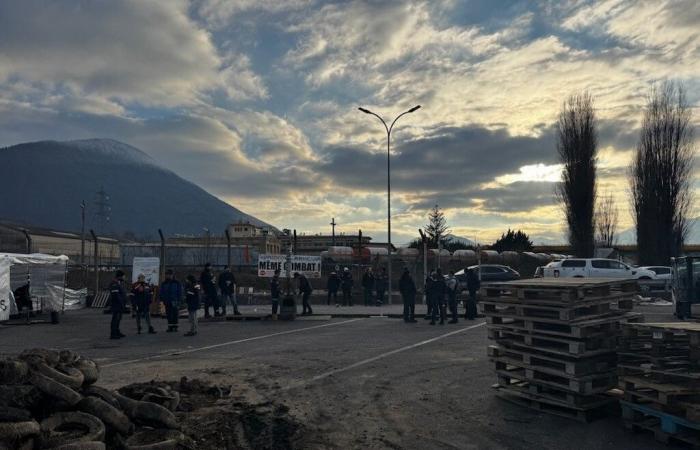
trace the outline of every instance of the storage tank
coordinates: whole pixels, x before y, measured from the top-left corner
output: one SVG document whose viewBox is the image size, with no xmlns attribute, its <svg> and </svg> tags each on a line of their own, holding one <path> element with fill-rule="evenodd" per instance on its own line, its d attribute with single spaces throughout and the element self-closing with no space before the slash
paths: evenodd
<svg viewBox="0 0 700 450">
<path fill-rule="evenodd" d="M 501 254 L 502 263 L 506 265 L 511 266 L 517 265 L 519 261 L 519 253 L 514 251 L 502 251 Z"/>
<path fill-rule="evenodd" d="M 452 259 L 459 261 L 461 267 L 473 265 L 477 264 L 477 256 L 475 250 L 468 250 L 463 249 L 457 250 L 453 253 Z"/>
<path fill-rule="evenodd" d="M 438 254 L 442 257 L 450 256 L 451 254 L 448 250 L 444 249 L 439 250 L 437 249 L 430 249 L 429 251 L 433 253 L 433 255 L 437 256 Z"/>
<path fill-rule="evenodd" d="M 417 257 L 420 255 L 420 251 L 418 249 L 412 248 L 408 248 L 402 247 L 397 250 L 397 254 L 403 257 Z"/>
<path fill-rule="evenodd" d="M 494 250 L 481 250 L 481 264 L 498 264 L 502 263 L 502 259 L 500 254 Z"/>
</svg>

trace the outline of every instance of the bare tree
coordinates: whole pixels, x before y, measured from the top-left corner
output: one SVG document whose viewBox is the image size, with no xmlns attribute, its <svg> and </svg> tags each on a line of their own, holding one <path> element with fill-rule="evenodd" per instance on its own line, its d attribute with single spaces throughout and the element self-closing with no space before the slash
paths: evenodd
<svg viewBox="0 0 700 450">
<path fill-rule="evenodd" d="M 667 264 L 672 257 L 680 254 L 688 232 L 688 216 L 692 204 L 691 179 L 694 152 L 691 119 L 692 114 L 682 85 L 668 82 L 651 88 L 644 114 L 640 136 L 631 172 L 631 186 L 637 237 L 639 264 Z"/>
<path fill-rule="evenodd" d="M 437 204 L 429 211 L 428 218 L 429 222 L 424 229 L 426 236 L 427 234 L 429 246 L 437 248 L 440 241 L 444 242 L 444 237 L 449 231 L 444 214 Z"/>
<path fill-rule="evenodd" d="M 595 215 L 596 239 L 597 245 L 606 248 L 610 248 L 616 245 L 618 220 L 619 216 L 612 194 L 608 193 L 599 199 Z"/>
<path fill-rule="evenodd" d="M 560 160 L 563 166 L 562 182 L 557 185 L 557 195 L 562 203 L 568 227 L 568 237 L 572 252 L 578 257 L 592 257 L 594 252 L 594 212 L 596 193 L 596 170 L 597 136 L 593 99 L 587 92 L 570 96 L 563 106 L 559 115 L 557 131 L 557 149 Z"/>
</svg>

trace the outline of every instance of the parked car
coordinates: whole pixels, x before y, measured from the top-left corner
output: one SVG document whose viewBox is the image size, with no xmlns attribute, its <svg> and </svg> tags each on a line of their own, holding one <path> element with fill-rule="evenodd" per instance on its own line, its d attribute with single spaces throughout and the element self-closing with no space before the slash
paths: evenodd
<svg viewBox="0 0 700 450">
<path fill-rule="evenodd" d="M 544 274 L 544 266 L 538 266 L 535 271 L 533 275 L 533 278 L 543 278 Z"/>
<path fill-rule="evenodd" d="M 563 260 L 551 262 L 543 268 L 543 277 L 580 278 L 586 278 L 591 277 L 606 278 L 652 279 L 657 275 L 650 270 L 639 268 L 633 268 L 626 264 L 617 260 L 601 258 L 572 258 Z"/>
<path fill-rule="evenodd" d="M 483 264 L 481 265 L 476 265 L 470 266 L 455 273 L 455 277 L 456 277 L 462 290 L 467 289 L 466 278 L 466 271 L 471 269 L 475 270 L 478 276 L 479 270 L 481 268 L 481 282 L 508 281 L 515 280 L 520 278 L 520 274 L 509 266 L 492 264 Z"/>
<path fill-rule="evenodd" d="M 653 272 L 655 276 L 652 277 L 652 279 L 659 280 L 671 280 L 672 276 L 672 268 L 668 266 L 643 266 L 636 269 L 643 270 L 647 270 Z"/>
</svg>

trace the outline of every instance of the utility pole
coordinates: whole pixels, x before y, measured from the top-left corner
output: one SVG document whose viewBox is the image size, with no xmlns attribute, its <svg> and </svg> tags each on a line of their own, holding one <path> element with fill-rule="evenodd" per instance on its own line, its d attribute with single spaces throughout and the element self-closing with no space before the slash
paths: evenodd
<svg viewBox="0 0 700 450">
<path fill-rule="evenodd" d="M 102 186 L 97 193 L 97 197 L 95 203 L 96 209 L 95 214 L 96 218 L 96 222 L 99 226 L 98 231 L 104 235 L 107 234 L 107 227 L 110 221 L 111 217 L 111 213 L 110 198 Z"/>
<path fill-rule="evenodd" d="M 427 280 L 427 238 L 422 229 L 419 229 L 419 233 L 421 237 L 423 254 L 423 301 L 424 304 L 427 304 L 426 282 Z"/>
<path fill-rule="evenodd" d="M 332 220 L 330 224 L 332 227 L 332 246 L 336 246 L 335 237 L 335 228 L 337 224 L 334 218 L 332 218 Z"/>
<path fill-rule="evenodd" d="M 85 222 L 86 204 L 84 200 L 80 203 L 81 211 L 81 253 L 80 262 L 81 266 L 85 266 Z"/>
</svg>

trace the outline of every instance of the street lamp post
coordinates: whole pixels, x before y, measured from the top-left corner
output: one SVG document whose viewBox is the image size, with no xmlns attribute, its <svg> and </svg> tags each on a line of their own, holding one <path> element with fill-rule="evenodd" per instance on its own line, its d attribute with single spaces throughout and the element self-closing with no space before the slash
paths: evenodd
<svg viewBox="0 0 700 450">
<path fill-rule="evenodd" d="M 387 133 L 387 220 L 388 242 L 387 244 L 388 258 L 387 270 L 388 274 L 388 294 L 389 304 L 392 304 L 392 262 L 391 253 L 392 249 L 391 238 L 391 195 L 390 162 L 391 132 L 398 119 L 407 114 L 412 113 L 422 107 L 418 105 L 398 115 L 393 121 L 389 127 L 381 116 L 365 108 L 360 107 L 358 108 L 361 112 L 375 116 L 381 121 Z"/>
</svg>

